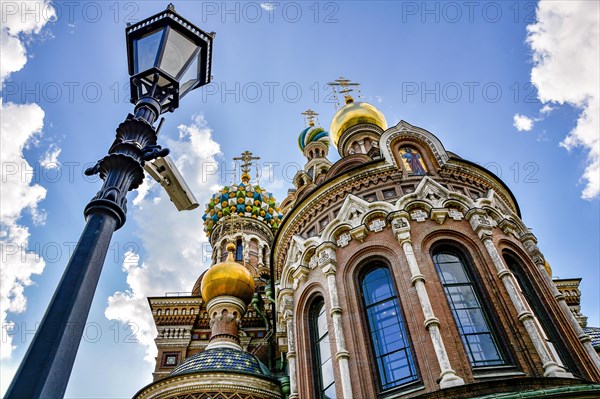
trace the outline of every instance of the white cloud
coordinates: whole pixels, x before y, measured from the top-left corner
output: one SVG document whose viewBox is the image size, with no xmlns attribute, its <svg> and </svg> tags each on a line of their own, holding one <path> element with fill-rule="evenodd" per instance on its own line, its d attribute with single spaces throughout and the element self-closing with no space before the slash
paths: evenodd
<svg viewBox="0 0 600 399">
<path fill-rule="evenodd" d="M 571 150 L 576 147 L 581 147 L 587 152 L 586 167 L 581 180 L 585 185 L 581 195 L 585 199 L 596 198 L 600 193 L 600 21 L 598 16 L 600 12 L 600 3 L 591 1 L 571 1 L 567 2 L 549 1 L 540 1 L 537 11 L 537 23 L 528 26 L 528 36 L 527 41 L 533 51 L 534 66 L 531 72 L 531 81 L 538 87 L 538 97 L 543 103 L 562 104 L 567 103 L 579 109 L 580 113 L 576 126 L 572 129 L 561 143 L 562 147 Z"/>
<path fill-rule="evenodd" d="M 550 104 L 545 104 L 541 109 L 539 114 L 546 115 L 550 113 L 556 108 L 554 106 L 553 108 Z"/>
<path fill-rule="evenodd" d="M 0 151 L 2 163 L 2 190 L 0 190 L 0 242 L 2 258 L 0 269 L 0 315 L 2 326 L 9 326 L 8 313 L 20 313 L 26 309 L 27 300 L 24 294 L 24 288 L 32 284 L 31 275 L 42 273 L 45 265 L 43 259 L 28 251 L 29 232 L 28 228 L 19 224 L 19 219 L 27 210 L 38 223 L 44 214 L 38 208 L 38 203 L 45 198 L 46 190 L 38 184 L 32 184 L 31 167 L 23 156 L 23 149 L 35 135 L 40 134 L 43 127 L 44 112 L 37 104 L 20 105 L 9 103 L 4 105 L 0 99 Z M 0 346 L 0 358 L 9 358 L 14 348 L 11 335 L 3 335 Z"/>
<path fill-rule="evenodd" d="M 26 310 L 27 300 L 24 294 L 25 287 L 32 284 L 31 276 L 43 273 L 45 263 L 42 258 L 27 250 L 29 243 L 29 229 L 20 223 L 20 219 L 25 213 L 29 213 L 34 224 L 44 224 L 46 213 L 37 206 L 45 198 L 46 190 L 38 184 L 32 184 L 33 175 L 31 166 L 23 156 L 23 149 L 38 140 L 43 128 L 44 112 L 37 104 L 4 104 L 0 97 L 0 158 L 2 165 L 0 199 L 0 252 L 2 256 L 0 267 L 0 321 L 3 327 L 9 329 L 14 325 L 9 319 L 8 313 L 19 313 Z M 27 61 L 26 51 L 23 41 L 30 40 L 37 35 L 48 21 L 56 17 L 55 11 L 48 0 L 32 1 L 10 1 L 0 0 L 2 23 L 0 35 L 0 85 L 12 73 L 22 69 Z M 10 358 L 15 347 L 10 334 L 3 334 L 0 344 L 0 359 Z M 56 157 L 61 151 L 55 147 Z"/>
<path fill-rule="evenodd" d="M 530 118 L 524 115 L 516 114 L 515 114 L 513 118 L 513 126 L 519 131 L 528 131 L 532 130 L 534 121 Z"/>
<path fill-rule="evenodd" d="M 202 116 L 196 116 L 191 124 L 179 126 L 180 140 L 167 140 L 163 144 L 169 148 L 177 166 L 202 205 L 194 211 L 178 212 L 160 185 L 151 183 L 135 198 L 134 205 L 130 212 L 138 228 L 138 234 L 144 250 L 143 260 L 135 252 L 128 252 L 122 269 L 127 273 L 128 290 L 122 292 L 115 292 L 108 300 L 108 305 L 105 311 L 105 317 L 127 323 L 135 323 L 139 329 L 137 336 L 140 343 L 146 346 L 147 353 L 146 360 L 153 362 L 156 351 L 154 340 L 156 332 L 146 297 L 155 295 L 161 296 L 168 292 L 190 292 L 196 280 L 210 261 L 209 247 L 203 229 L 201 216 L 204 210 L 204 206 L 212 192 L 211 188 L 218 183 L 219 175 L 202 173 L 208 170 L 213 171 L 213 166 L 216 162 L 215 157 L 220 154 L 220 145 L 213 140 L 211 131 Z"/>
<path fill-rule="evenodd" d="M 274 11 L 275 7 L 275 5 L 271 3 L 265 2 L 266 3 L 261 3 L 260 6 L 262 9 L 268 12 L 270 12 Z"/>
<path fill-rule="evenodd" d="M 546 131 L 545 130 L 537 136 L 536 141 L 541 142 L 548 142 L 549 140 L 548 136 Z"/>
<path fill-rule="evenodd" d="M 54 144 L 51 144 L 43 156 L 40 160 L 40 164 L 43 168 L 50 169 L 58 169 L 60 166 L 60 162 L 58 161 L 58 157 L 63 150 Z"/>
<path fill-rule="evenodd" d="M 56 11 L 52 6 L 50 0 L 26 0 L 16 1 L 0 0 L 0 5 L 2 12 L 2 29 L 0 35 L 0 84 L 12 73 L 21 70 L 27 62 L 26 50 L 23 41 L 29 39 L 35 34 L 39 34 L 42 29 L 47 23 L 56 19 Z"/>
<path fill-rule="evenodd" d="M 0 84 L 13 72 L 18 71 L 23 68 L 27 61 L 25 48 L 17 37 L 12 36 L 8 34 L 7 30 L 2 29 L 0 36 L 0 52 L 1 56 L 0 69 Z"/>
</svg>

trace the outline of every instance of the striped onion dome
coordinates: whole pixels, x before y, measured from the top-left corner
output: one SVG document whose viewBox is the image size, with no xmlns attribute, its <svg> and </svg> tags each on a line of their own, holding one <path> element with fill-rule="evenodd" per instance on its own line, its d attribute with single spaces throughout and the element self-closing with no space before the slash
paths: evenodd
<svg viewBox="0 0 600 399">
<path fill-rule="evenodd" d="M 309 143 L 314 142 L 321 142 L 328 146 L 330 142 L 329 137 L 329 133 L 320 127 L 314 126 L 312 125 L 302 130 L 299 136 L 298 141 L 299 148 L 303 151 Z"/>
</svg>

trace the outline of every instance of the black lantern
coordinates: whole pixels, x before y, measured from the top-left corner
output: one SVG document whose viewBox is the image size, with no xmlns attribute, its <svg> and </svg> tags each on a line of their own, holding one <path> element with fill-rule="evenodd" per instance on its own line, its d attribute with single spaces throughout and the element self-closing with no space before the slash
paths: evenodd
<svg viewBox="0 0 600 399">
<path fill-rule="evenodd" d="M 211 76 L 211 61 L 213 33 L 206 33 L 176 13 L 171 3 L 166 10 L 126 28 L 129 73 L 131 77 L 131 102 L 137 105 L 140 100 L 157 108 L 158 114 L 175 110 L 179 105 L 179 99 L 195 88 L 202 86 L 210 82 Z"/>
</svg>

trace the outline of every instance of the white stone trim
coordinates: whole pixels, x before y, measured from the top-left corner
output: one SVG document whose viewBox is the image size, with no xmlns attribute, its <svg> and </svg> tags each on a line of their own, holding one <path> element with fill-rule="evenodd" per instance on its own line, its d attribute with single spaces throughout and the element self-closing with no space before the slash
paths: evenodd
<svg viewBox="0 0 600 399">
<path fill-rule="evenodd" d="M 426 144 L 430 149 L 439 165 L 442 166 L 450 159 L 440 140 L 430 132 L 417 126 L 414 126 L 402 120 L 395 126 L 390 127 L 381 135 L 380 144 L 381 154 L 389 164 L 392 164 L 401 169 L 401 165 L 396 165 L 396 161 L 391 149 L 391 144 L 397 137 L 408 136 Z"/>
<path fill-rule="evenodd" d="M 340 380 L 338 386 L 342 385 L 342 398 L 352 399 L 352 390 L 349 367 L 349 354 L 346 348 L 342 322 L 342 310 L 340 307 L 336 279 L 336 269 L 335 246 L 333 243 L 323 243 L 317 250 L 318 259 L 325 259 L 322 263 L 318 262 L 327 280 L 327 290 L 330 303 L 331 315 L 336 346 L 336 357 L 338 364 L 340 375 Z"/>
<path fill-rule="evenodd" d="M 577 335 L 588 355 L 592 360 L 598 371 L 600 371 L 600 357 L 592 345 L 591 339 L 583 330 L 566 302 L 565 298 L 558 289 L 550 276 L 546 271 L 543 258 L 537 246 L 537 241 L 534 235 L 529 233 L 520 238 L 532 258 L 537 259 L 536 265 L 540 273 L 543 277 L 546 285 L 550 288 L 553 296 L 557 300 L 562 311 L 567 317 L 569 323 Z"/>
<path fill-rule="evenodd" d="M 498 276 L 501 280 L 511 300 L 521 322 L 526 330 L 542 363 L 544 370 L 544 376 L 551 377 L 574 378 L 572 374 L 565 371 L 558 363 L 547 346 L 542 333 L 537 327 L 538 323 L 536 318 L 516 284 L 513 275 L 505 265 L 491 238 L 492 232 L 492 226 L 487 218 L 485 210 L 481 209 L 473 209 L 466 215 L 473 229 L 482 241 L 497 271 Z"/>
<path fill-rule="evenodd" d="M 421 273 L 410 239 L 410 225 L 404 211 L 405 216 L 401 214 L 395 216 L 396 223 L 392 222 L 392 226 L 394 226 L 394 233 L 401 245 L 411 273 L 411 279 L 412 283 L 415 288 L 425 319 L 424 326 L 429 332 L 431 341 L 434 347 L 437 360 L 441 370 L 440 377 L 440 388 L 447 388 L 455 386 L 464 385 L 464 380 L 458 376 L 451 366 L 440 330 L 440 321 L 435 317 L 425 285 L 425 278 Z"/>
</svg>

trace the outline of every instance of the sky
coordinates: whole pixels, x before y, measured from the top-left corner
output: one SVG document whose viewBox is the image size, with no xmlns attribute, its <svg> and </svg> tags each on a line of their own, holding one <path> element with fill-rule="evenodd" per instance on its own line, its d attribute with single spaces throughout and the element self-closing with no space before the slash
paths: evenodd
<svg viewBox="0 0 600 399">
<path fill-rule="evenodd" d="M 524 222 L 534 233 L 557 278 L 581 277 L 582 309 L 590 325 L 600 326 L 600 80 L 599 73 L 600 3 L 594 1 L 490 2 L 394 2 L 390 1 L 254 2 L 174 1 L 177 11 L 205 31 L 215 31 L 212 83 L 185 96 L 176 112 L 168 114 L 158 142 L 171 149 L 171 155 L 201 204 L 220 186 L 236 178 L 231 159 L 247 149 L 259 156 L 260 180 L 281 202 L 304 160 L 297 146 L 297 136 L 306 125 L 300 113 L 310 108 L 319 113 L 318 123 L 327 129 L 336 110 L 326 83 L 342 75 L 360 83 L 363 97 L 382 111 L 390 126 L 404 120 L 436 134 L 448 150 L 483 166 L 502 178 L 518 200 Z M 2 323 L 0 389 L 5 392 L 35 332 L 84 225 L 83 208 L 102 185 L 97 177 L 85 177 L 82 171 L 106 154 L 118 125 L 130 111 L 124 28 L 126 23 L 139 21 L 166 8 L 166 1 L 0 1 L 2 15 L 1 50 L 1 165 L 0 230 L 1 256 L 0 314 Z M 113 237 L 66 394 L 68 398 L 126 398 L 151 381 L 155 355 L 153 323 L 145 297 L 173 292 L 188 292 L 209 263 L 210 251 L 202 226 L 202 209 L 179 213 L 160 187 L 148 180 L 129 198 L 127 223 Z M 329 159 L 340 158 L 332 147 Z"/>
</svg>

